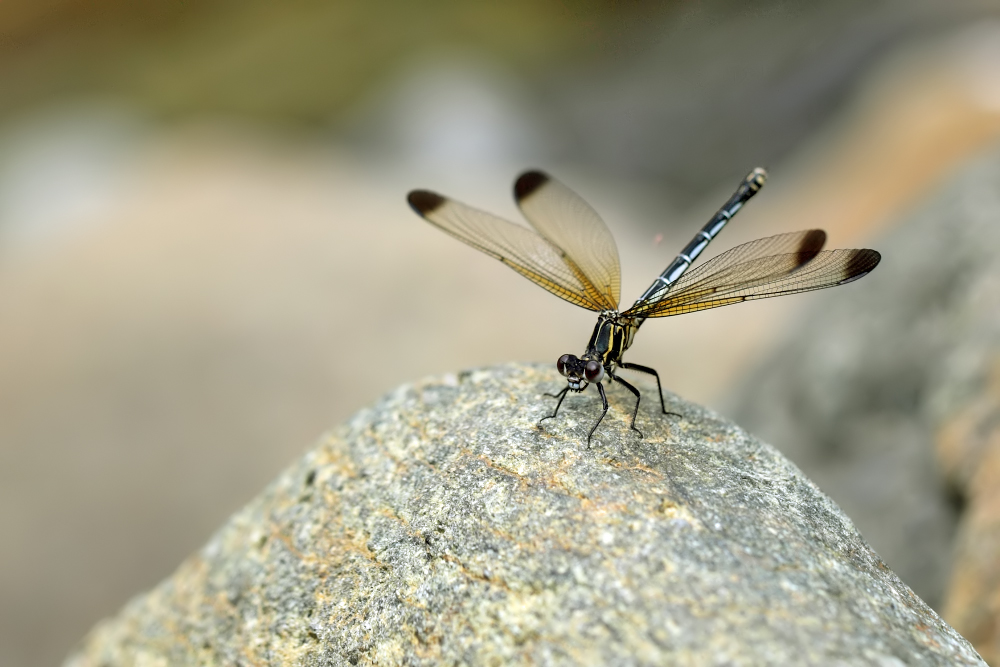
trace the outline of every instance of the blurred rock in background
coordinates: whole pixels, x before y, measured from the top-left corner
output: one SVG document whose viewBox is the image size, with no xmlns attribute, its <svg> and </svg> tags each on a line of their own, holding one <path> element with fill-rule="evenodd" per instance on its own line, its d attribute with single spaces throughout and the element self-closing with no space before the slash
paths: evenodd
<svg viewBox="0 0 1000 667">
<path fill-rule="evenodd" d="M 1000 397 L 996 316 L 1000 310 L 993 307 L 994 322 L 983 322 L 983 312 L 976 313 L 980 336 L 964 342 L 956 352 L 970 357 L 982 353 L 977 368 L 964 367 L 960 361 L 947 364 L 939 387 L 942 392 L 962 390 L 960 403 L 948 405 L 939 424 L 937 443 L 939 459 L 949 481 L 956 485 L 966 504 L 959 526 L 951 575 L 943 610 L 944 616 L 974 642 L 982 655 L 995 664 L 1000 658 L 1000 497 Z M 997 304 L 997 274 L 995 270 L 983 282 L 985 297 Z"/>
<path fill-rule="evenodd" d="M 971 641 L 988 661 L 1000 658 L 997 599 L 1000 595 L 1000 508 L 996 493 L 999 449 L 995 423 L 1000 411 L 995 378 L 1000 347 L 1000 223 L 1000 146 L 964 170 L 938 192 L 921 202 L 897 229 L 873 244 L 884 250 L 883 262 L 862 291 L 838 293 L 818 307 L 810 307 L 777 347 L 734 390 L 733 404 L 728 411 L 738 422 L 778 446 L 841 505 L 883 559 L 920 595 Z M 952 540 L 964 501 L 957 557 L 952 564 Z"/>
<path fill-rule="evenodd" d="M 759 236 L 808 227 L 827 227 L 833 246 L 864 245 L 955 167 L 1000 137 L 1000 3 L 980 0 L 786 3 L 585 2 L 433 3 L 212 2 L 151 5 L 111 0 L 0 3 L 0 531 L 0 664 L 51 665 L 95 622 L 162 578 L 320 433 L 397 384 L 429 374 L 517 359 L 546 361 L 583 347 L 593 314 L 568 306 L 414 218 L 402 198 L 412 187 L 430 187 L 514 218 L 509 184 L 528 165 L 552 170 L 596 205 L 620 242 L 626 300 L 643 289 L 753 165 L 769 167 L 771 181 L 713 251 Z M 698 314 L 643 329 L 630 358 L 659 368 L 667 385 L 691 400 L 713 403 L 808 304 L 822 311 L 833 298 L 862 298 L 879 273 L 839 295 L 818 294 Z M 947 527 L 909 542 L 940 579 Z"/>
<path fill-rule="evenodd" d="M 1000 198 L 1000 157 L 969 173 L 963 194 L 977 210 L 969 210 L 951 225 L 963 222 L 982 234 L 978 241 L 985 248 L 969 255 L 969 265 L 955 278 L 964 293 L 954 309 L 951 337 L 954 342 L 940 355 L 928 399 L 929 412 L 934 422 L 937 460 L 946 479 L 966 504 L 959 524 L 952 568 L 943 609 L 944 615 L 970 639 L 989 662 L 1000 662 L 1000 476 L 1000 256 L 996 253 L 997 217 L 977 208 L 982 205 L 995 205 Z"/>
</svg>

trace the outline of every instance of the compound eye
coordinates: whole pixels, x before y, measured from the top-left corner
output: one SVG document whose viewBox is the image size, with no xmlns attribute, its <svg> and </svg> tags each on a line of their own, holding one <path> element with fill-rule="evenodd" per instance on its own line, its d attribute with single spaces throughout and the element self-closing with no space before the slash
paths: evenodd
<svg viewBox="0 0 1000 667">
<path fill-rule="evenodd" d="M 585 378 L 590 382 L 600 382 L 604 377 L 604 368 L 598 361 L 589 361 L 586 365 L 584 371 Z"/>
<path fill-rule="evenodd" d="M 568 370 L 567 366 L 575 359 L 573 355 L 563 354 L 557 361 L 557 368 L 560 374 L 564 376 L 568 376 Z"/>
</svg>

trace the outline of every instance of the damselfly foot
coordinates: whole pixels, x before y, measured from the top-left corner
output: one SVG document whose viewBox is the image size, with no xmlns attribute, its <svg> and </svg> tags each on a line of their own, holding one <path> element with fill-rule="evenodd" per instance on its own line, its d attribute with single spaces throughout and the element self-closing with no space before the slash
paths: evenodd
<svg viewBox="0 0 1000 667">
<path fill-rule="evenodd" d="M 537 425 L 540 429 L 542 421 L 556 417 L 561 404 L 570 388 L 565 386 L 558 394 L 552 394 L 546 393 L 544 395 L 559 399 L 552 414 L 542 418 Z"/>
</svg>

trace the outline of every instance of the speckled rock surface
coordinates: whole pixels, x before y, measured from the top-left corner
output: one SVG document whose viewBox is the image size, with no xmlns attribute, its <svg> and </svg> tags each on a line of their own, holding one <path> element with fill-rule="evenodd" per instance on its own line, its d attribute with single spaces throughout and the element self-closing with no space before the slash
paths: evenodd
<svg viewBox="0 0 1000 667">
<path fill-rule="evenodd" d="M 938 617 L 887 568 L 836 506 L 774 449 L 698 406 L 668 396 L 668 407 L 685 415 L 679 419 L 658 414 L 650 385 L 637 423 L 646 435 L 641 441 L 626 429 L 630 395 L 616 387 L 609 391 L 612 408 L 588 450 L 583 439 L 600 405 L 594 392 L 568 398 L 558 419 L 534 426 L 553 401 L 540 396 L 562 380 L 551 368 L 509 365 L 404 386 L 337 429 L 241 511 L 171 577 L 95 628 L 68 665 L 373 665 L 502 664 L 685 665 L 984 665 L 968 643 Z"/>
</svg>

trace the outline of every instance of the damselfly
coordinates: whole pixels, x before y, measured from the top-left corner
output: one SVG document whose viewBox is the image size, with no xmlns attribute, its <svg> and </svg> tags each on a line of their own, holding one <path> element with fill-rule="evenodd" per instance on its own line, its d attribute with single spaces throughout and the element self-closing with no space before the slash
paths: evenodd
<svg viewBox="0 0 1000 667">
<path fill-rule="evenodd" d="M 881 260 L 878 252 L 868 249 L 822 250 L 827 234 L 821 230 L 809 230 L 766 237 L 735 247 L 687 272 L 694 261 L 743 205 L 761 189 L 767 174 L 759 167 L 746 176 L 732 196 L 632 306 L 619 313 L 620 267 L 616 243 L 596 211 L 568 187 L 540 171 L 527 171 L 514 182 L 515 202 L 535 230 L 516 224 L 427 190 L 413 190 L 407 197 L 412 208 L 426 220 L 464 242 L 497 259 L 545 289 L 578 306 L 598 312 L 598 320 L 582 357 L 564 353 L 557 361 L 558 371 L 567 378 L 567 386 L 551 397 L 558 399 L 552 414 L 542 419 L 555 418 L 568 391 L 581 392 L 590 384 L 596 384 L 604 410 L 588 433 L 588 443 L 609 409 L 603 381 L 617 381 L 637 397 L 629 428 L 640 433 L 634 424 L 641 398 L 638 389 L 615 373 L 617 368 L 633 370 L 655 376 L 663 414 L 667 414 L 659 374 L 652 368 L 621 360 L 642 323 L 648 318 L 673 316 L 757 299 L 780 296 L 846 284 L 867 275 Z"/>
</svg>

